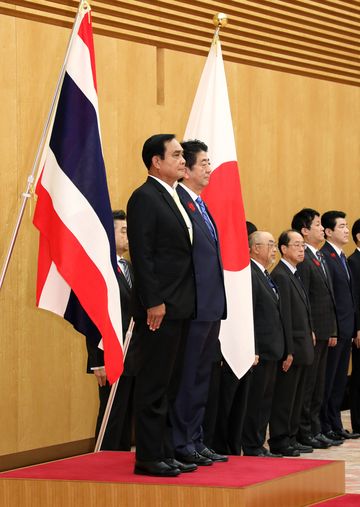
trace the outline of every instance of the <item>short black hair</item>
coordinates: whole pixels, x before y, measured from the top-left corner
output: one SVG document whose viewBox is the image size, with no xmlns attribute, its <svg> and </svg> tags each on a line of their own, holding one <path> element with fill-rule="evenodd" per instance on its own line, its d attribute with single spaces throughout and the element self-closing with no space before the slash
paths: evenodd
<svg viewBox="0 0 360 507">
<path fill-rule="evenodd" d="M 182 141 L 181 145 L 184 151 L 183 156 L 185 160 L 185 165 L 191 170 L 196 162 L 197 154 L 202 151 L 208 152 L 208 146 L 203 142 L 199 140 L 195 139 L 194 140 Z"/>
<path fill-rule="evenodd" d="M 283 255 L 283 253 L 281 247 L 284 246 L 288 247 L 290 240 L 289 233 L 294 232 L 298 233 L 300 232 L 294 229 L 289 229 L 284 231 L 280 234 L 278 241 L 278 248 L 281 255 L 282 257 Z"/>
<path fill-rule="evenodd" d="M 157 134 L 152 136 L 146 140 L 143 146 L 142 153 L 142 158 L 144 163 L 148 170 L 151 168 L 152 160 L 153 156 L 158 156 L 162 159 L 164 159 L 165 149 L 165 143 L 175 138 L 175 134 Z"/>
<path fill-rule="evenodd" d="M 124 210 L 120 209 L 121 210 L 113 210 L 112 212 L 113 220 L 126 220 L 126 212 Z"/>
<path fill-rule="evenodd" d="M 246 221 L 246 225 L 247 233 L 248 237 L 253 233 L 257 231 L 258 230 L 256 226 L 256 225 L 249 221 Z"/>
<path fill-rule="evenodd" d="M 336 220 L 339 218 L 345 218 L 346 214 L 342 211 L 332 210 L 333 211 L 328 211 L 323 214 L 321 218 L 321 222 L 323 227 L 324 227 L 324 232 L 327 228 L 333 230 L 334 230 L 336 225 Z M 325 231 L 325 239 L 327 236 Z"/>
<path fill-rule="evenodd" d="M 352 227 L 352 234 L 353 240 L 357 245 L 358 243 L 358 241 L 356 236 L 360 233 L 360 218 L 359 217 L 354 223 Z"/>
<path fill-rule="evenodd" d="M 295 214 L 292 220 L 291 225 L 292 229 L 293 229 L 300 233 L 302 228 L 310 229 L 313 221 L 315 217 L 320 217 L 320 213 L 314 209 L 308 208 L 303 208 L 302 210 Z"/>
</svg>

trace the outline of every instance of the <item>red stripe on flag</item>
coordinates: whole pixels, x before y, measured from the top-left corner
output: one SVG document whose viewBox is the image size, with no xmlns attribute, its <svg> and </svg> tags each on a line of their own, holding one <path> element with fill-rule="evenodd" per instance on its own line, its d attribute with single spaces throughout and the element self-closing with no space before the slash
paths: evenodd
<svg viewBox="0 0 360 507">
<path fill-rule="evenodd" d="M 240 271 L 250 264 L 245 217 L 237 161 L 223 163 L 212 172 L 209 185 L 202 191 L 202 196 L 215 220 L 218 229 L 220 241 L 223 266 L 226 271 Z"/>
<path fill-rule="evenodd" d="M 47 241 L 49 254 L 61 275 L 70 286 L 78 298 L 81 304 L 101 333 L 104 343 L 104 356 L 107 376 L 111 384 L 121 375 L 123 368 L 123 356 L 122 349 L 108 314 L 108 305 L 107 286 L 101 273 L 76 238 L 60 219 L 55 210 L 50 196 L 40 182 L 37 186 L 38 199 L 33 221 L 43 237 L 41 241 Z M 81 270 L 81 276 L 78 275 Z"/>
<path fill-rule="evenodd" d="M 93 77 L 95 90 L 97 91 L 96 69 L 95 62 L 95 55 L 93 37 L 92 31 L 91 14 L 91 10 L 87 15 L 85 15 L 79 28 L 78 34 L 79 36 L 87 46 L 89 50 Z"/>
</svg>

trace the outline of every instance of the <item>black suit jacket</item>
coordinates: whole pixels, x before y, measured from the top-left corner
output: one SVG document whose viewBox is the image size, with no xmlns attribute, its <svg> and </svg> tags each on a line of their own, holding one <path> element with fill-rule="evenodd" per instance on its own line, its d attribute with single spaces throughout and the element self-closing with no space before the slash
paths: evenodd
<svg viewBox="0 0 360 507">
<path fill-rule="evenodd" d="M 353 283 L 357 306 L 356 305 L 357 313 L 357 330 L 360 326 L 360 252 L 357 248 L 350 257 L 349 255 L 348 262 L 351 270 Z"/>
<path fill-rule="evenodd" d="M 190 218 L 193 226 L 193 247 L 192 252 L 196 286 L 196 304 L 197 312 L 196 319 L 200 321 L 214 321 L 226 318 L 226 302 L 223 271 L 220 251 L 218 242 L 213 239 L 207 225 L 193 200 L 188 192 L 182 186 L 178 185 L 177 189 L 180 199 Z M 216 225 L 207 209 L 207 211 L 217 235 Z"/>
<path fill-rule="evenodd" d="M 325 242 L 321 250 L 325 257 L 332 281 L 335 299 L 339 338 L 349 339 L 356 335 L 356 310 L 355 295 L 353 291 L 352 281 L 347 275 L 340 258 L 330 243 Z"/>
<path fill-rule="evenodd" d="M 283 321 L 287 346 L 287 353 L 294 355 L 293 365 L 308 365 L 312 364 L 314 357 L 314 347 L 312 338 L 311 315 L 308 300 L 303 288 L 287 266 L 281 260 L 270 274 L 277 286 L 280 293 L 282 321 Z"/>
<path fill-rule="evenodd" d="M 266 279 L 265 275 L 255 263 L 251 260 L 252 291 L 254 323 L 255 343 L 255 353 L 260 356 L 260 360 L 279 360 L 285 355 L 285 341 L 284 330 L 280 310 L 280 300 L 276 295 Z"/>
<path fill-rule="evenodd" d="M 127 212 L 127 222 L 130 253 L 134 270 L 133 305 L 133 312 L 134 318 L 145 318 L 147 309 L 165 303 L 166 309 L 165 318 L 174 319 L 187 319 L 195 316 L 195 289 L 192 259 L 192 247 L 187 227 L 181 214 L 174 200 L 165 187 L 153 178 L 149 177 L 145 183 L 133 192 L 128 203 Z"/>
<path fill-rule="evenodd" d="M 310 303 L 312 319 L 313 329 L 318 340 L 327 340 L 331 337 L 337 337 L 337 328 L 335 302 L 330 273 L 326 277 L 318 259 L 308 247 L 305 252 L 305 260 L 297 266 L 297 268 L 308 295 Z"/>
<path fill-rule="evenodd" d="M 123 340 L 125 343 L 125 336 L 128 329 L 131 317 L 130 309 L 131 295 L 131 289 L 122 272 L 118 270 L 117 273 L 117 278 L 120 294 L 122 321 Z M 87 372 L 92 373 L 91 368 L 95 367 L 104 366 L 104 352 L 97 346 L 101 339 L 101 335 L 95 326 L 93 332 L 86 335 L 86 344 L 88 353 Z M 136 330 L 134 330 L 125 360 L 123 375 L 133 375 L 135 370 L 136 342 Z M 131 279 L 133 280 L 133 273 L 131 264 L 128 263 L 129 270 Z"/>
</svg>

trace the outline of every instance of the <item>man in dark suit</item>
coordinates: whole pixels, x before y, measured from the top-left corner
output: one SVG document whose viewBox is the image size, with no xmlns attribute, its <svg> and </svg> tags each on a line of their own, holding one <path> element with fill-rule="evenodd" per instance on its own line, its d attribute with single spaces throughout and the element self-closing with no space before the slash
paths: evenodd
<svg viewBox="0 0 360 507">
<path fill-rule="evenodd" d="M 215 223 L 199 194 L 209 183 L 211 172 L 206 143 L 196 140 L 190 140 L 182 143 L 186 164 L 184 177 L 177 187 L 179 197 L 191 220 L 193 231 L 193 260 L 196 288 L 196 304 L 197 312 L 196 319 L 191 321 L 187 338 L 183 369 L 179 389 L 171 411 L 171 421 L 176 455 L 180 461 L 210 466 L 214 461 L 227 461 L 227 457 L 214 452 L 204 444 L 203 423 L 213 362 L 218 353 L 219 345 L 218 338 L 220 327 L 220 319 L 226 318 L 226 301 L 222 265 L 218 240 L 218 234 Z"/>
<path fill-rule="evenodd" d="M 346 213 L 334 210 L 322 214 L 321 221 L 324 229 L 326 241 L 321 250 L 325 258 L 331 278 L 334 292 L 338 327 L 338 337 L 336 346 L 328 350 L 324 398 L 321 411 L 322 432 L 329 438 L 336 439 L 359 438 L 360 434 L 351 433 L 343 429 L 341 417 L 341 407 L 346 386 L 352 340 L 357 334 L 356 312 L 357 312 L 351 272 L 342 249 L 349 242 L 349 231 L 346 220 Z"/>
<path fill-rule="evenodd" d="M 289 230 L 282 233 L 279 238 L 279 249 L 282 256 L 281 260 L 272 272 L 272 277 L 279 290 L 281 302 L 281 311 L 285 334 L 287 355 L 286 360 L 280 361 L 278 369 L 270 421 L 270 436 L 269 443 L 271 452 L 281 454 L 285 456 L 299 456 L 300 452 L 313 452 L 312 447 L 300 444 L 296 439 L 299 428 L 307 367 L 312 364 L 314 357 L 314 346 L 309 302 L 303 285 L 297 272 L 297 265 L 304 260 L 305 243 L 302 236 L 294 230 Z"/>
<path fill-rule="evenodd" d="M 151 137 L 144 143 L 142 156 L 149 175 L 147 181 L 133 192 L 128 203 L 127 215 L 129 244 L 134 273 L 134 297 L 133 314 L 139 338 L 138 344 L 139 360 L 135 389 L 135 418 L 136 452 L 135 474 L 165 476 L 175 476 L 184 471 L 196 470 L 196 465 L 179 463 L 174 458 L 168 423 L 168 409 L 176 394 L 182 366 L 187 333 L 190 319 L 195 316 L 195 300 L 196 294 L 192 261 L 192 227 L 191 222 L 173 186 L 185 174 L 185 162 L 181 145 L 172 134 L 159 134 Z"/>
<path fill-rule="evenodd" d="M 353 432 L 360 433 L 360 333 L 358 330 L 356 338 L 354 338 L 352 348 L 352 370 L 350 382 L 350 407 L 352 428 Z M 348 261 L 351 271 L 354 284 L 358 317 L 360 313 L 360 218 L 354 222 L 352 229 L 352 235 L 356 248 L 352 255 L 349 256 Z"/>
<path fill-rule="evenodd" d="M 243 453 L 247 456 L 280 457 L 280 454 L 273 454 L 264 447 L 267 426 L 269 422 L 277 370 L 278 361 L 284 357 L 285 351 L 285 339 L 283 325 L 280 310 L 280 298 L 279 293 L 267 270 L 274 262 L 277 248 L 273 236 L 268 232 L 258 231 L 251 234 L 249 238 L 251 265 L 255 345 L 255 352 L 259 359 L 258 363 L 252 370 L 247 407 L 242 436 Z"/>
<path fill-rule="evenodd" d="M 302 234 L 306 244 L 305 257 L 303 262 L 299 264 L 297 268 L 308 295 L 311 307 L 312 323 L 316 339 L 314 351 L 314 361 L 308 371 L 305 386 L 304 402 L 301 417 L 298 439 L 301 444 L 310 445 L 314 448 L 327 448 L 333 445 L 340 445 L 342 441 L 331 440 L 321 433 L 320 412 L 324 391 L 326 367 L 328 348 L 336 346 L 337 340 L 337 327 L 334 297 L 331 278 L 324 258 L 319 250 L 324 240 L 324 230 L 321 224 L 320 215 L 315 209 L 304 208 L 293 217 L 292 228 Z"/>
<path fill-rule="evenodd" d="M 120 378 L 101 447 L 102 450 L 131 450 L 131 433 L 133 406 L 133 395 L 135 376 L 136 339 L 135 334 L 131 339 L 124 366 L 124 370 Z M 120 292 L 123 337 L 124 339 L 130 323 L 130 300 L 133 277 L 131 265 L 123 256 L 128 249 L 126 213 L 122 210 L 117 210 L 113 212 L 116 250 L 118 266 L 117 278 Z M 101 337 L 98 332 L 96 341 L 93 333 L 86 335 L 86 342 L 88 353 L 88 359 L 87 372 L 95 374 L 99 388 L 99 398 L 100 402 L 95 434 L 96 438 L 99 432 L 111 388 L 107 380 L 104 364 L 104 357 L 103 350 L 98 347 Z"/>
</svg>

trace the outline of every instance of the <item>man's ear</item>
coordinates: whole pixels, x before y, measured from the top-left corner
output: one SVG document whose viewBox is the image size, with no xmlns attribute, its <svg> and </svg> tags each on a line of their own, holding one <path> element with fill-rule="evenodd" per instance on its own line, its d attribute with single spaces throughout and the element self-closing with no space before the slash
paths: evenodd
<svg viewBox="0 0 360 507">
<path fill-rule="evenodd" d="M 328 228 L 325 228 L 325 235 L 327 238 L 331 238 L 333 232 L 332 229 Z"/>
<path fill-rule="evenodd" d="M 185 180 L 189 180 L 190 176 L 190 172 L 191 172 L 189 168 L 186 165 L 185 167 L 185 172 L 183 178 Z"/>
<path fill-rule="evenodd" d="M 158 155 L 154 155 L 152 158 L 152 164 L 155 168 L 159 169 L 160 167 L 160 157 Z"/>
<path fill-rule="evenodd" d="M 300 232 L 302 233 L 300 234 L 304 237 L 302 238 L 306 238 L 308 235 L 309 231 L 310 230 L 305 227 L 303 227 Z"/>
<path fill-rule="evenodd" d="M 356 234 L 356 238 L 358 246 L 360 243 L 360 232 Z"/>
</svg>

